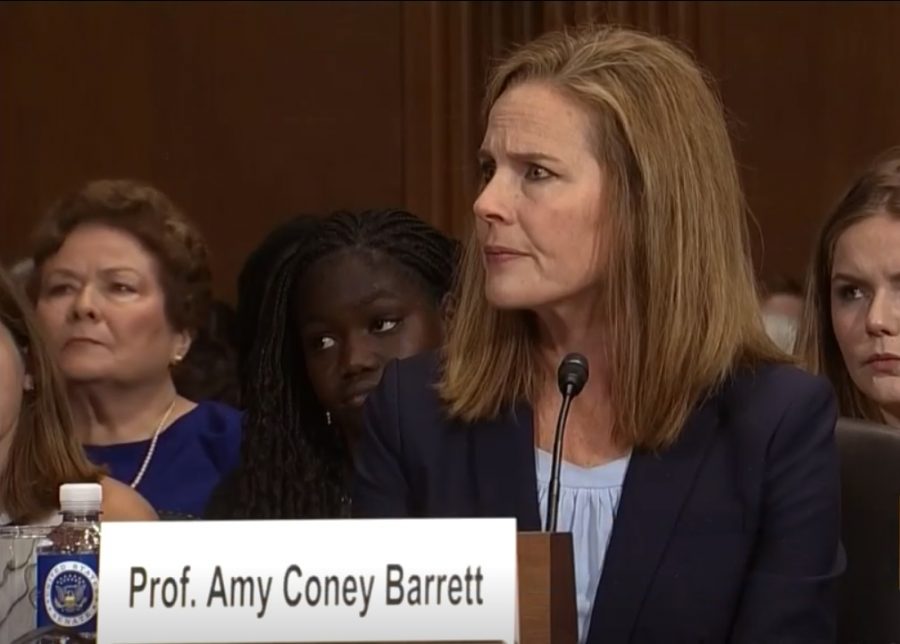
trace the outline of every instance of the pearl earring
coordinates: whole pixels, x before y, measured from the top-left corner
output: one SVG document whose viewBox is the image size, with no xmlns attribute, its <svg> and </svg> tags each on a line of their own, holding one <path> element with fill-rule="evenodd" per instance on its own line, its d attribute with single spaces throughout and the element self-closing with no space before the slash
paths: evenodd
<svg viewBox="0 0 900 644">
<path fill-rule="evenodd" d="M 329 426 L 333 425 L 332 424 L 332 420 L 330 412 L 326 410 L 325 414 L 326 418 L 326 424 Z"/>
</svg>

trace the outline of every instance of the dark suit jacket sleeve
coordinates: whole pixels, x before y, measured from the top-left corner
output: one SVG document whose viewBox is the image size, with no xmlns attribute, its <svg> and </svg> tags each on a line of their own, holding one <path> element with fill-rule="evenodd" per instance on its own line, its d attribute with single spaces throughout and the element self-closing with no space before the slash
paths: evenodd
<svg viewBox="0 0 900 644">
<path fill-rule="evenodd" d="M 766 454 L 762 515 L 758 542 L 740 604 L 732 638 L 736 642 L 833 642 L 835 638 L 835 610 L 837 578 L 844 569 L 844 555 L 840 543 L 840 501 L 839 466 L 834 430 L 837 415 L 835 399 L 830 385 L 820 378 L 805 378 L 801 389 L 792 398 L 770 440 Z"/>
<path fill-rule="evenodd" d="M 380 386 L 368 396 L 364 411 L 364 431 L 355 455 L 355 472 L 352 495 L 353 515 L 358 517 L 379 518 L 407 517 L 411 515 L 411 500 L 409 486 L 402 465 L 402 444 L 399 423 L 399 362 L 393 361 L 385 368 Z"/>
</svg>

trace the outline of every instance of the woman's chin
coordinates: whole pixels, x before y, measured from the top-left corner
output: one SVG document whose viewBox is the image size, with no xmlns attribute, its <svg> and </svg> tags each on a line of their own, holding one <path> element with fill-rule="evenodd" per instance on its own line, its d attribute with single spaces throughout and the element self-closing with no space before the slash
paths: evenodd
<svg viewBox="0 0 900 644">
<path fill-rule="evenodd" d="M 109 371 L 95 364 L 66 364 L 64 363 L 60 365 L 60 369 L 67 383 L 74 385 L 87 384 L 101 382 L 111 379 Z"/>
<path fill-rule="evenodd" d="M 493 307 L 500 310 L 521 310 L 534 308 L 540 304 L 537 298 L 520 288 L 510 288 L 499 285 L 495 287 L 488 285 L 485 290 L 485 297 L 488 303 Z"/>
</svg>

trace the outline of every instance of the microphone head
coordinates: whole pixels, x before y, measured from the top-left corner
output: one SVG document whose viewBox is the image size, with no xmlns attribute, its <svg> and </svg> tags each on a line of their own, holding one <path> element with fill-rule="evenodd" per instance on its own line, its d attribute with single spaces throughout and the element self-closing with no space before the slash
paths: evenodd
<svg viewBox="0 0 900 644">
<path fill-rule="evenodd" d="M 582 390 L 588 380 L 589 374 L 588 361 L 582 354 L 576 353 L 570 353 L 564 357 L 559 366 L 558 371 L 558 384 L 561 394 L 566 395 L 577 396 Z"/>
</svg>

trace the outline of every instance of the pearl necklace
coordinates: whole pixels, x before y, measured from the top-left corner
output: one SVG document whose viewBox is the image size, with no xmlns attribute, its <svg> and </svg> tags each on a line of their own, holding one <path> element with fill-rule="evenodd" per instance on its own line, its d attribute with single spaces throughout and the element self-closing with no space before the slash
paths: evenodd
<svg viewBox="0 0 900 644">
<path fill-rule="evenodd" d="M 156 429 L 152 437 L 148 451 L 136 476 L 130 485 L 131 489 L 136 489 L 140 483 L 152 459 L 155 450 L 159 435 L 169 418 L 174 408 L 177 401 L 177 395 L 171 403 Z"/>
</svg>

